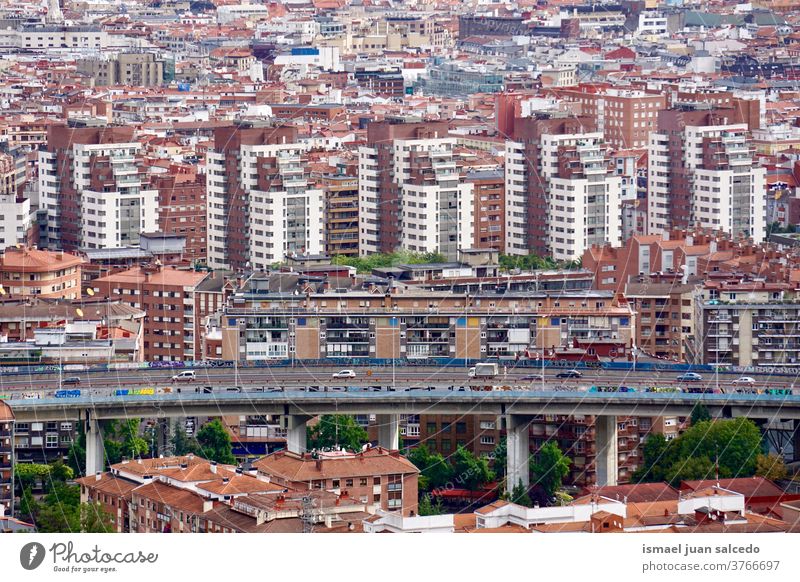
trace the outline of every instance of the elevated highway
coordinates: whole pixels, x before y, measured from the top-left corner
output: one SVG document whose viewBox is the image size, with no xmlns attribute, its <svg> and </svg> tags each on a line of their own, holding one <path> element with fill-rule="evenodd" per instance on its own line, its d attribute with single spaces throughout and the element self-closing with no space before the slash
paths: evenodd
<svg viewBox="0 0 800 582">
<path fill-rule="evenodd" d="M 195 392 L 128 396 L 96 395 L 91 393 L 72 398 L 15 399 L 8 402 L 19 422 L 77 420 L 83 421 L 87 439 L 87 475 L 103 469 L 103 441 L 99 420 L 125 418 L 165 418 L 189 416 L 256 415 L 282 415 L 287 431 L 287 446 L 292 452 L 306 451 L 306 421 L 315 416 L 325 414 L 376 414 L 380 445 L 392 449 L 399 448 L 399 419 L 401 414 L 496 415 L 507 430 L 508 463 L 507 473 L 512 482 L 528 483 L 529 426 L 538 414 L 595 415 L 596 468 L 599 485 L 616 483 L 617 457 L 616 416 L 688 416 L 697 402 L 703 402 L 714 416 L 727 417 L 743 416 L 767 421 L 800 420 L 800 395 L 653 393 L 608 393 L 571 390 L 519 389 L 484 391 L 460 390 L 453 384 L 427 381 L 429 389 L 388 391 L 389 383 L 380 391 L 344 391 L 310 392 L 303 390 L 275 390 L 274 386 L 264 386 L 262 391 L 238 392 L 235 385 L 217 385 L 212 393 Z"/>
</svg>

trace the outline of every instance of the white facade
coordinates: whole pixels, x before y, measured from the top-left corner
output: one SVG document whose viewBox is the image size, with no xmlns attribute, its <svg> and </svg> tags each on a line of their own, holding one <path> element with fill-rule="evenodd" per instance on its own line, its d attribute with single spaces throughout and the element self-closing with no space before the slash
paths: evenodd
<svg viewBox="0 0 800 582">
<path fill-rule="evenodd" d="M 523 144 L 509 141 L 506 145 L 505 181 L 506 185 L 506 254 L 527 254 L 528 213 L 528 180 L 542 180 L 547 200 L 547 244 L 555 260 L 575 260 L 592 244 L 621 245 L 622 218 L 621 213 L 621 177 L 609 172 L 602 132 L 579 134 L 543 134 L 540 143 L 540 172 L 530 176 L 527 170 Z M 577 172 L 569 177 L 559 177 L 560 147 L 574 148 Z"/>
<path fill-rule="evenodd" d="M 323 250 L 324 192 L 320 189 L 308 188 L 308 172 L 302 157 L 308 148 L 304 143 L 241 146 L 242 161 L 239 165 L 239 181 L 249 208 L 249 261 L 253 269 L 265 270 L 290 254 L 320 254 Z M 227 268 L 225 235 L 229 203 L 224 180 L 224 154 L 209 151 L 207 159 L 208 225 L 208 264 L 215 268 Z M 267 191 L 258 190 L 258 157 L 277 159 L 277 184 Z"/>
<path fill-rule="evenodd" d="M 135 157 L 141 149 L 141 144 L 133 142 L 94 145 L 74 144 L 72 148 L 72 166 L 69 171 L 76 191 L 81 222 L 80 246 L 87 248 L 114 248 L 137 245 L 140 233 L 158 230 L 158 190 L 148 189 L 139 175 Z M 56 156 L 52 152 L 39 151 L 40 208 L 47 209 L 48 236 L 58 247 L 61 233 L 61 202 L 58 184 L 55 180 L 56 172 Z M 114 182 L 108 191 L 93 191 L 91 184 L 93 173 L 100 173 Z M 92 157 L 109 157 L 109 168 L 91 168 Z"/>
<path fill-rule="evenodd" d="M 744 232 L 760 243 L 766 236 L 766 168 L 755 166 L 749 144 L 746 123 L 722 126 L 686 127 L 683 132 L 684 165 L 690 173 L 691 222 L 716 231 L 722 231 L 734 236 Z M 648 151 L 648 233 L 654 234 L 667 230 L 672 226 L 670 212 L 671 183 L 668 171 L 670 160 L 666 134 L 651 133 Z M 703 143 L 705 138 L 717 138 L 721 144 L 718 155 L 724 162 L 718 169 L 704 167 L 703 156 Z"/>
<path fill-rule="evenodd" d="M 61 49 L 103 49 L 109 47 L 109 37 L 105 31 L 91 27 L 51 26 L 45 26 L 36 28 L 25 28 L 18 32 L 16 45 L 21 48 L 44 50 Z"/>
<path fill-rule="evenodd" d="M 528 254 L 527 241 L 527 189 L 528 177 L 525 162 L 524 144 L 508 140 L 506 144 L 505 156 L 506 230 L 505 254 Z"/>
<path fill-rule="evenodd" d="M 31 206 L 30 199 L 25 199 L 18 201 L 15 194 L 8 195 L 0 195 L 0 249 L 26 242 L 26 234 L 35 221 L 35 212 L 31 213 Z"/>
<path fill-rule="evenodd" d="M 461 183 L 453 152 L 458 138 L 432 138 L 434 139 L 394 140 L 391 171 L 398 189 L 400 212 L 400 246 L 413 252 L 439 252 L 451 260 L 457 259 L 459 248 L 473 248 L 474 242 L 473 185 Z M 378 197 L 380 169 L 377 165 L 377 149 L 362 146 L 359 150 L 359 213 L 360 249 L 363 254 L 379 252 L 379 216 Z M 420 180 L 420 173 L 427 179 Z"/>
</svg>

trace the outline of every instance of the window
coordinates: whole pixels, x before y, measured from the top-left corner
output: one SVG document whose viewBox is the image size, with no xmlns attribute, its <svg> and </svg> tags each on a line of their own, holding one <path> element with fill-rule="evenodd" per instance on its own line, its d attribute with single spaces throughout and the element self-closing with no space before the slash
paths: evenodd
<svg viewBox="0 0 800 582">
<path fill-rule="evenodd" d="M 373 485 L 379 486 L 381 483 L 381 477 L 377 476 L 373 478 Z"/>
<path fill-rule="evenodd" d="M 495 440 L 494 436 L 489 436 L 485 435 L 480 437 L 480 443 L 483 445 L 493 445 L 495 444 Z"/>
<path fill-rule="evenodd" d="M 332 488 L 334 489 L 338 489 L 340 486 L 340 480 L 338 479 L 333 479 L 332 482 Z"/>
<path fill-rule="evenodd" d="M 57 448 L 59 440 L 58 438 L 58 434 L 46 434 L 46 448 Z"/>
<path fill-rule="evenodd" d="M 359 486 L 367 486 L 367 478 L 360 478 Z"/>
<path fill-rule="evenodd" d="M 430 434 L 436 433 L 437 429 L 436 422 L 427 422 L 427 433 Z"/>
<path fill-rule="evenodd" d="M 345 483 L 346 487 L 352 487 L 353 485 L 353 479 L 346 479 Z"/>
<path fill-rule="evenodd" d="M 466 433 L 466 423 L 464 422 L 457 422 L 456 425 L 456 433 L 461 434 Z"/>
</svg>

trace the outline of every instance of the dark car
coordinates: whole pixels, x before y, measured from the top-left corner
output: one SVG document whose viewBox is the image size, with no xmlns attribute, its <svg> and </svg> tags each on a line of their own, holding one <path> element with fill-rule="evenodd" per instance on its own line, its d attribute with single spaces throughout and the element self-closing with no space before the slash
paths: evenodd
<svg viewBox="0 0 800 582">
<path fill-rule="evenodd" d="M 81 380 L 80 377 L 68 377 L 63 379 L 62 384 L 63 385 L 77 385 L 81 384 Z"/>
<path fill-rule="evenodd" d="M 569 370 L 567 371 L 561 372 L 556 375 L 557 378 L 582 378 L 582 373 L 576 370 Z"/>
<path fill-rule="evenodd" d="M 520 378 L 521 381 L 535 381 L 540 382 L 544 380 L 543 376 L 541 375 L 526 375 Z"/>
</svg>

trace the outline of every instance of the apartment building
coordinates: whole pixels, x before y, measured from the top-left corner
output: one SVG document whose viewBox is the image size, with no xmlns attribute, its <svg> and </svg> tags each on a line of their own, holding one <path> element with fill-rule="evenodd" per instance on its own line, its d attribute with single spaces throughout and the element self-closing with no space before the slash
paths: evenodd
<svg viewBox="0 0 800 582">
<path fill-rule="evenodd" d="M 306 155 L 307 146 L 298 142 L 297 129 L 293 127 L 276 127 L 261 123 L 238 123 L 216 128 L 214 132 L 214 150 L 207 153 L 208 239 L 208 262 L 211 267 L 238 270 L 264 270 L 292 254 L 319 254 L 323 248 L 324 190 L 311 187 L 310 172 Z"/>
<path fill-rule="evenodd" d="M 505 248 L 505 179 L 503 171 L 497 170 L 467 172 L 463 177 L 464 182 L 472 184 L 473 196 L 473 208 L 472 212 L 474 225 L 473 242 L 476 249 L 493 249 L 503 253 Z"/>
<path fill-rule="evenodd" d="M 717 233 L 700 230 L 685 231 L 676 229 L 655 235 L 637 235 L 627 240 L 624 246 L 617 248 L 607 246 L 587 248 L 581 261 L 584 267 L 595 274 L 594 289 L 623 291 L 631 278 L 652 277 L 683 281 L 719 272 L 737 272 L 764 278 L 770 281 L 789 281 L 792 268 L 792 259 L 774 247 L 765 245 L 754 245 L 745 240 L 734 240 L 725 233 Z"/>
<path fill-rule="evenodd" d="M 95 120 L 71 120 L 65 125 L 49 125 L 47 146 L 38 152 L 39 172 L 40 208 L 46 209 L 48 242 L 51 247 L 72 250 L 80 248 L 113 248 L 138 245 L 140 232 L 152 232 L 158 229 L 158 191 L 148 187 L 148 182 L 140 153 L 143 146 L 134 138 L 134 128 L 129 126 L 110 126 Z"/>
<path fill-rule="evenodd" d="M 47 463 L 59 459 L 65 459 L 76 436 L 77 430 L 76 422 L 68 421 L 24 422 L 16 422 L 13 427 L 14 457 L 16 463 Z"/>
<path fill-rule="evenodd" d="M 324 251 L 328 256 L 344 255 L 349 256 L 359 256 L 359 183 L 357 177 L 340 174 L 327 174 L 322 176 L 320 181 L 324 196 L 324 234 L 325 238 Z"/>
<path fill-rule="evenodd" d="M 151 187 L 157 191 L 159 204 L 158 225 L 159 232 L 184 236 L 187 241 L 182 255 L 189 261 L 205 262 L 207 249 L 206 177 L 195 173 L 183 173 L 179 171 L 165 175 L 153 175 L 151 179 Z"/>
<path fill-rule="evenodd" d="M 357 453 L 343 451 L 319 452 L 299 454 L 286 451 L 279 451 L 252 463 L 259 473 L 273 484 L 297 491 L 325 490 L 338 495 L 343 495 L 376 508 L 397 511 L 407 516 L 417 513 L 419 469 L 398 452 L 376 447 L 372 447 Z"/>
<path fill-rule="evenodd" d="M 209 277 L 209 273 L 184 270 L 155 264 L 141 266 L 95 279 L 92 283 L 97 296 L 117 300 L 144 311 L 147 315 L 144 325 L 142 351 L 144 361 L 172 361 L 193 360 L 202 343 L 200 328 L 208 314 L 196 310 L 195 296 L 201 283 Z M 207 303 L 206 307 L 209 311 L 217 309 L 217 302 Z"/>
<path fill-rule="evenodd" d="M 370 123 L 367 129 L 367 145 L 359 148 L 359 220 L 361 253 L 391 252 L 400 247 L 417 252 L 440 252 L 452 261 L 458 258 L 458 249 L 474 247 L 473 184 L 461 182 L 454 153 L 457 138 L 448 136 L 447 123 L 428 123 L 402 118 L 394 118 L 384 121 Z"/>
<path fill-rule="evenodd" d="M 579 104 L 579 114 L 596 119 L 597 130 L 603 133 L 605 142 L 612 147 L 618 149 L 647 148 L 649 133 L 657 130 L 658 112 L 667 108 L 667 97 L 664 93 L 653 94 L 638 90 L 627 90 L 589 85 L 583 85 L 578 89 L 561 90 L 556 92 L 559 97 L 573 103 Z"/>
<path fill-rule="evenodd" d="M 122 52 L 112 55 L 81 59 L 77 60 L 77 71 L 91 78 L 95 86 L 110 86 L 123 85 L 137 87 L 145 87 L 162 85 L 164 79 L 165 61 L 153 53 L 143 52 Z"/>
<path fill-rule="evenodd" d="M 238 352 L 242 358 L 252 361 L 289 358 L 314 359 L 333 357 L 368 358 L 456 358 L 515 357 L 559 346 L 578 346 L 603 356 L 615 353 L 622 357 L 629 351 L 635 330 L 634 314 L 629 305 L 612 293 L 579 291 L 480 293 L 459 296 L 446 291 L 424 291 L 342 290 L 269 292 L 269 279 L 254 276 L 233 297 L 223 312 L 221 326 L 223 359 L 233 359 Z"/>
<path fill-rule="evenodd" d="M 0 153 L 0 249 L 17 244 L 36 244 L 36 237 L 38 229 L 35 224 L 36 216 L 36 210 L 32 208 L 30 199 L 23 196 L 21 190 L 26 178 L 25 156 L 14 156 L 4 153 Z"/>
<path fill-rule="evenodd" d="M 695 297 L 695 362 L 700 363 L 740 366 L 769 367 L 776 366 L 788 369 L 800 369 L 800 304 L 793 286 L 783 283 L 769 283 L 762 281 L 746 280 L 729 276 L 707 280 Z"/>
<path fill-rule="evenodd" d="M 15 417 L 11 408 L 0 399 L 0 517 L 7 515 L 14 516 L 14 466 L 15 460 L 14 441 Z"/>
<path fill-rule="evenodd" d="M 446 458 L 452 454 L 461 446 L 471 451 L 477 456 L 486 457 L 490 456 L 502 439 L 501 427 L 496 416 L 488 415 L 466 415 L 462 416 L 448 415 L 418 415 L 415 423 L 406 423 L 406 431 L 413 434 L 416 428 L 418 442 L 425 445 L 433 452 L 440 453 Z"/>
<path fill-rule="evenodd" d="M 671 283 L 648 282 L 640 283 L 628 283 L 625 289 L 625 296 L 637 314 L 636 323 L 636 346 L 646 354 L 676 362 L 692 361 L 694 338 L 693 333 L 694 305 L 693 301 L 694 285 L 682 284 L 679 280 Z"/>
<path fill-rule="evenodd" d="M 26 247 L 7 247 L 0 255 L 0 286 L 8 296 L 24 297 L 33 296 L 50 299 L 79 299 L 81 295 L 81 266 L 84 262 L 83 258 L 61 251 L 56 252 Z"/>
<path fill-rule="evenodd" d="M 599 242 L 617 245 L 621 243 L 621 179 L 610 164 L 601 132 L 594 130 L 594 120 L 583 117 L 570 118 L 546 115 L 515 119 L 513 139 L 506 142 L 506 252 L 510 254 L 525 254 L 532 252 L 562 260 L 576 260 L 586 248 Z"/>
<path fill-rule="evenodd" d="M 739 123 L 734 109 L 713 109 L 707 104 L 693 104 L 659 112 L 657 131 L 650 134 L 648 149 L 648 233 L 655 234 L 673 228 L 688 228 L 696 225 L 738 236 L 750 237 L 757 242 L 763 241 L 766 235 L 766 169 L 757 165 L 746 123 Z"/>
</svg>

